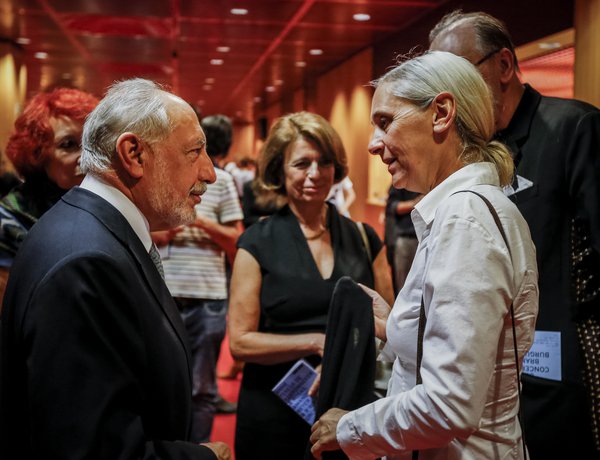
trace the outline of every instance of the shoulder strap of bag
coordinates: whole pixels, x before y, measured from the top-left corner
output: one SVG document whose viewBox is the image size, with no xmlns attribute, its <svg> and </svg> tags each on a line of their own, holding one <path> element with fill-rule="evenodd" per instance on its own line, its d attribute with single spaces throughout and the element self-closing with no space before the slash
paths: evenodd
<svg viewBox="0 0 600 460">
<path fill-rule="evenodd" d="M 418 385 L 422 383 L 420 371 L 423 352 L 423 339 L 426 322 L 423 294 L 421 300 L 420 312 L 419 316 L 418 335 L 417 347 L 416 370 L 416 384 Z M 419 456 L 419 451 L 415 449 L 412 453 L 412 460 L 418 460 Z"/>
<path fill-rule="evenodd" d="M 510 309 L 512 328 L 513 342 L 515 357 L 515 365 L 517 373 L 517 385 L 519 405 L 518 419 L 522 430 L 522 441 L 524 456 L 525 460 L 527 460 L 527 452 L 525 440 L 525 431 L 523 423 L 521 397 L 520 373 L 515 322 L 513 303 L 511 301 Z M 420 371 L 423 349 L 423 338 L 426 321 L 423 296 L 422 295 L 419 319 L 416 370 L 416 381 L 417 385 L 422 383 Z M 480 193 L 470 190 L 464 190 L 455 193 L 465 192 L 469 192 L 479 196 L 488 208 L 499 230 L 508 250 L 509 254 L 511 254 L 509 243 L 496 210 L 488 199 Z M 413 451 L 412 460 L 418 460 L 419 455 L 419 451 Z"/>
</svg>

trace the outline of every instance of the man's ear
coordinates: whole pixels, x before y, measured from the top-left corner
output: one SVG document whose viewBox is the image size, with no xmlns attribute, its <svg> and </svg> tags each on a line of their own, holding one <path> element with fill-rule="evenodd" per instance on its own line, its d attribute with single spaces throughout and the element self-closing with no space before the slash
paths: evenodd
<svg viewBox="0 0 600 460">
<path fill-rule="evenodd" d="M 501 84 L 506 84 L 511 81 L 514 76 L 516 72 L 515 59 L 512 52 L 507 48 L 503 48 L 498 52 L 499 58 L 499 76 Z"/>
<path fill-rule="evenodd" d="M 138 179 L 143 176 L 144 168 L 144 163 L 148 154 L 147 147 L 138 136 L 127 131 L 119 136 L 116 143 L 116 150 L 118 160 L 126 172 L 133 178 Z"/>
<path fill-rule="evenodd" d="M 448 92 L 442 92 L 436 96 L 432 102 L 433 116 L 433 130 L 435 134 L 442 134 L 447 132 L 454 122 L 456 114 L 456 106 L 454 96 Z"/>
</svg>

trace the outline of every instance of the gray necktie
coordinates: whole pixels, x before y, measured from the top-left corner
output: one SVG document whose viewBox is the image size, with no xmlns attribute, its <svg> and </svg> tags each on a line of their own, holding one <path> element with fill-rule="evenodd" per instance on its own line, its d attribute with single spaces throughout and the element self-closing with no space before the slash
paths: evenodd
<svg viewBox="0 0 600 460">
<path fill-rule="evenodd" d="M 150 249 L 149 254 L 153 262 L 161 276 L 164 280 L 164 271 L 161 258 L 158 250 L 155 244 L 153 243 Z"/>
</svg>

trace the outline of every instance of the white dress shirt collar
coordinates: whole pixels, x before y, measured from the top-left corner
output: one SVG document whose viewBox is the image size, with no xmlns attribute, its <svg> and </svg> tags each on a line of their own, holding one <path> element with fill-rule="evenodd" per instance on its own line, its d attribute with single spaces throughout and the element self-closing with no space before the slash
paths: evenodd
<svg viewBox="0 0 600 460">
<path fill-rule="evenodd" d="M 152 245 L 148 221 L 145 217 L 132 201 L 127 198 L 121 191 L 105 182 L 101 178 L 87 173 L 80 187 L 89 191 L 99 196 L 104 199 L 117 209 L 125 218 L 141 241 L 147 251 L 149 251 Z"/>
<path fill-rule="evenodd" d="M 416 204 L 414 210 L 410 213 L 412 218 L 418 240 L 420 241 L 424 231 L 433 221 L 438 207 L 441 202 L 454 193 L 458 191 L 468 189 L 475 185 L 486 184 L 499 185 L 499 179 L 497 171 L 494 165 L 489 162 L 482 162 L 467 165 L 452 174 L 429 192 Z"/>
</svg>

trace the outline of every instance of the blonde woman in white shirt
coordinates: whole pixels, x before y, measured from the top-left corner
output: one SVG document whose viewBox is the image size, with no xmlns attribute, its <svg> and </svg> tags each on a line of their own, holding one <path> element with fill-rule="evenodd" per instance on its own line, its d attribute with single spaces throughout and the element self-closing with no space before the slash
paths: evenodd
<svg viewBox="0 0 600 460">
<path fill-rule="evenodd" d="M 501 187 L 511 183 L 514 163 L 504 145 L 492 140 L 494 129 L 493 104 L 488 88 L 476 68 L 463 58 L 444 52 L 430 52 L 400 64 L 376 81 L 371 113 L 374 131 L 369 147 L 370 154 L 379 155 L 388 168 L 394 186 L 425 194 L 412 213 L 419 244 L 413 266 L 392 309 L 373 293 L 377 336 L 386 343 L 381 358 L 394 362 L 387 397 L 352 412 L 332 408 L 312 426 L 312 453 L 319 460 L 323 451 L 342 449 L 351 459 L 411 459 L 415 450 L 421 459 L 520 459 L 525 457 L 519 421 L 518 366 L 532 343 L 538 304 L 537 265 L 528 226 L 514 204 L 504 195 Z M 418 324 L 423 324 L 421 367 L 417 373 Z M 498 216 L 506 241 L 483 197 L 488 200 Z M 513 329 L 516 333 L 517 360 L 513 343 Z M 514 309 L 514 329 L 510 306 Z"/>
</svg>

